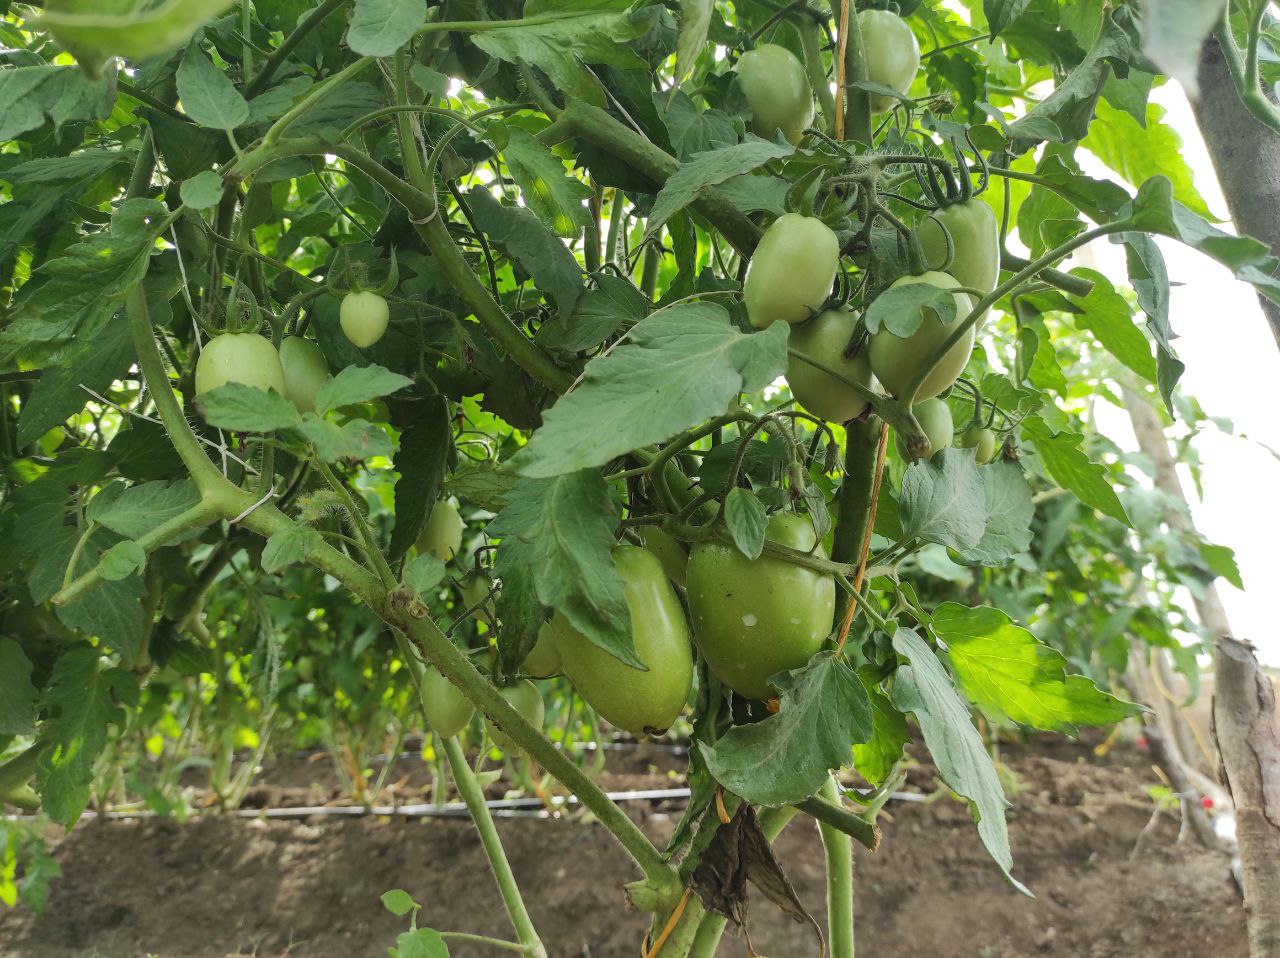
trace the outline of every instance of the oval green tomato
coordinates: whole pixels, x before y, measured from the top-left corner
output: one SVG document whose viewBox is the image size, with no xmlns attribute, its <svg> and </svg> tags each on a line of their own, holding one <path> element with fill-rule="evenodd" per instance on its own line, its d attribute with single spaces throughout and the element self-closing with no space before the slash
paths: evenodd
<svg viewBox="0 0 1280 958">
<path fill-rule="evenodd" d="M 923 431 L 930 441 L 930 457 L 941 449 L 951 447 L 954 441 L 954 422 L 950 407 L 944 399 L 934 398 L 916 404 L 912 410 Z M 906 460 L 913 459 L 899 434 L 895 438 L 895 445 L 901 457 Z"/>
<path fill-rule="evenodd" d="M 530 677 L 545 679 L 559 674 L 562 670 L 562 660 L 556 644 L 553 627 L 550 620 L 540 628 L 536 641 L 521 665 L 521 671 Z"/>
<path fill-rule="evenodd" d="M 446 563 L 453 559 L 460 551 L 465 525 L 456 507 L 448 500 L 440 500 L 434 506 L 426 524 L 417 540 L 416 547 L 419 554 L 431 554 Z"/>
<path fill-rule="evenodd" d="M 918 370 L 964 320 L 972 309 L 973 299 L 965 293 L 954 293 L 956 313 L 949 323 L 944 324 L 933 310 L 927 309 L 916 331 L 904 339 L 882 328 L 871 337 L 869 354 L 872 371 L 881 384 L 891 395 L 901 396 Z M 964 370 L 974 343 L 974 329 L 971 325 L 961 338 L 923 380 L 915 397 L 916 402 L 935 397 L 952 385 Z M 914 276 L 904 276 L 893 283 L 890 288 L 913 284 L 924 283 L 944 289 L 955 288 L 959 283 L 947 273 L 932 271 Z"/>
<path fill-rule="evenodd" d="M 693 674 L 692 646 L 684 611 L 659 558 L 644 548 L 620 546 L 613 549 L 614 564 L 623 582 L 636 652 L 649 671 L 632 668 L 592 643 L 558 613 L 552 620 L 552 631 L 565 673 L 582 696 L 606 721 L 638 737 L 665 732 L 679 715 L 689 695 Z"/>
<path fill-rule="evenodd" d="M 763 44 L 741 55 L 736 68 L 739 86 L 752 111 L 752 129 L 758 135 L 772 142 L 780 131 L 791 144 L 797 143 L 814 118 L 813 96 L 803 64 L 789 49 L 773 44 Z"/>
<path fill-rule="evenodd" d="M 314 412 L 316 395 L 321 386 L 331 378 L 324 355 L 318 344 L 302 337 L 294 336 L 283 339 L 279 353 L 284 379 L 284 396 L 301 412 Z"/>
<path fill-rule="evenodd" d="M 962 448 L 971 448 L 975 449 L 977 464 L 988 464 L 995 456 L 997 445 L 997 437 L 989 427 L 971 426 L 962 433 L 958 445 Z"/>
<path fill-rule="evenodd" d="M 852 339 L 857 320 L 855 315 L 845 310 L 826 310 L 807 323 L 792 327 L 789 336 L 789 346 L 869 389 L 872 378 L 870 362 L 865 348 L 851 358 L 845 355 Z M 792 355 L 788 357 L 787 380 L 793 394 L 805 409 L 829 421 L 843 423 L 860 416 L 868 406 L 867 400 L 845 382 Z"/>
<path fill-rule="evenodd" d="M 792 324 L 802 323 L 819 309 L 830 295 L 839 265 L 839 244 L 835 233 L 818 218 L 789 213 L 778 218 L 765 232 L 752 256 L 744 284 L 744 300 L 751 323 L 755 328 L 762 329 L 779 320 Z"/>
<path fill-rule="evenodd" d="M 922 220 L 917 230 L 926 263 L 931 270 L 943 270 L 956 279 L 959 285 L 988 293 L 996 288 L 1000 270 L 1000 250 L 999 225 L 994 210 L 979 198 L 948 206 L 931 214 Z M 949 234 L 951 242 L 949 251 L 947 240 Z"/>
<path fill-rule="evenodd" d="M 835 583 L 831 577 L 766 554 L 752 561 L 730 544 L 719 541 L 697 543 L 690 554 L 687 589 L 696 643 L 713 674 L 736 692 L 751 699 L 767 699 L 774 694 L 767 680 L 776 673 L 802 667 L 819 650 L 832 629 L 835 605 Z M 825 558 L 809 518 L 791 514 L 775 514 L 768 523 L 767 540 Z"/>
<path fill-rule="evenodd" d="M 500 690 L 500 694 L 536 729 L 541 730 L 545 719 L 545 706 L 540 692 L 532 682 L 527 680 L 519 680 Z M 503 752 L 510 753 L 517 751 L 517 745 L 501 730 L 486 717 L 485 725 L 491 739 Z"/>
<path fill-rule="evenodd" d="M 428 666 L 421 681 L 421 691 L 425 716 L 431 729 L 444 738 L 455 736 L 468 726 L 474 713 L 474 705 L 433 666 Z"/>
<path fill-rule="evenodd" d="M 654 554 L 660 561 L 667 576 L 678 585 L 685 585 L 689 553 L 687 547 L 682 542 L 656 526 L 643 526 L 640 531 L 640 536 L 645 548 Z"/>
<path fill-rule="evenodd" d="M 231 382 L 239 383 L 265 390 L 273 389 L 283 394 L 286 387 L 279 353 L 270 340 L 253 333 L 225 333 L 211 339 L 201 351 L 196 365 L 195 388 L 197 396 Z"/>
<path fill-rule="evenodd" d="M 340 325 L 345 335 L 353 345 L 363 349 L 373 345 L 381 339 L 387 330 L 389 319 L 389 310 L 387 302 L 381 295 L 370 291 L 349 292 L 343 299 L 340 308 Z"/>
<path fill-rule="evenodd" d="M 920 66 L 921 58 L 918 42 L 910 27 L 901 17 L 884 10 L 866 10 L 858 14 L 859 26 L 866 55 L 867 79 L 905 94 L 909 91 Z M 891 96 L 872 94 L 869 100 L 873 113 L 880 114 L 890 110 L 900 102 Z"/>
</svg>

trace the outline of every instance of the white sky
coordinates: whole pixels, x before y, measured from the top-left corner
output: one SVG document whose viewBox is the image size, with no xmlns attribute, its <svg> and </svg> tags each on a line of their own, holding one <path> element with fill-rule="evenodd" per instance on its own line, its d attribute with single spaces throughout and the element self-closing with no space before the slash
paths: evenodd
<svg viewBox="0 0 1280 958">
<path fill-rule="evenodd" d="M 1182 478 L 1197 528 L 1211 541 L 1234 549 L 1246 588 L 1243 592 L 1219 579 L 1217 584 L 1236 636 L 1254 642 L 1265 665 L 1280 666 L 1280 630 L 1275 626 L 1276 551 L 1280 536 L 1280 510 L 1274 503 L 1280 487 L 1280 462 L 1265 447 L 1280 450 L 1280 418 L 1275 388 L 1280 379 L 1280 352 L 1250 286 L 1235 280 L 1227 269 L 1173 240 L 1160 240 L 1171 279 L 1184 285 L 1172 288 L 1170 321 L 1179 338 L 1174 345 L 1187 369 L 1179 386 L 1198 400 L 1208 415 L 1226 417 L 1234 423 L 1235 437 L 1208 427 L 1194 440 L 1202 461 L 1203 499 L 1197 499 L 1195 486 L 1184 469 Z M 1170 111 L 1165 121 L 1181 134 L 1197 187 L 1214 213 L 1225 217 L 1226 205 L 1197 126 L 1181 86 L 1170 82 L 1154 92 L 1152 99 Z M 1136 449 L 1136 441 L 1124 411 L 1103 403 L 1098 406 L 1099 428 L 1124 447 Z M 1091 247 L 1103 271 L 1121 282 L 1126 281 L 1122 250 L 1101 240 Z"/>
</svg>

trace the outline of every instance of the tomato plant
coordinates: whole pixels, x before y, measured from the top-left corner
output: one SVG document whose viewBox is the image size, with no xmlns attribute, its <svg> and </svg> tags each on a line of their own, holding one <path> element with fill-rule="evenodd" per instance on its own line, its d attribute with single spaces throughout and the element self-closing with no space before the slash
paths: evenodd
<svg viewBox="0 0 1280 958">
<path fill-rule="evenodd" d="M 342 301 L 340 311 L 340 319 L 342 331 L 354 346 L 365 349 L 379 342 L 385 334 L 389 324 L 389 308 L 386 300 L 376 292 L 368 291 L 354 291 L 347 294 Z"/>
<path fill-rule="evenodd" d="M 664 732 L 676 721 L 689 695 L 694 669 L 689 629 L 683 608 L 658 558 L 646 549 L 621 545 L 613 551 L 613 559 L 624 586 L 637 656 L 648 670 L 636 669 L 595 645 L 561 616 L 552 620 L 552 635 L 566 674 L 579 693 L 607 721 L 639 737 Z"/>
<path fill-rule="evenodd" d="M 450 562 L 458 553 L 461 548 L 465 524 L 457 507 L 448 500 L 441 500 L 434 505 L 416 543 L 416 548 L 420 554 L 429 554 L 443 562 Z"/>
<path fill-rule="evenodd" d="M 953 445 L 955 429 L 953 415 L 946 401 L 937 397 L 923 401 L 913 407 L 913 412 L 930 445 L 930 455 Z M 900 456 L 905 459 L 913 459 L 902 436 L 898 435 L 895 441 Z"/>
<path fill-rule="evenodd" d="M 283 374 L 283 395 L 301 412 L 314 412 L 317 391 L 331 378 L 322 350 L 314 341 L 295 336 L 285 338 L 280 344 L 279 357 Z"/>
<path fill-rule="evenodd" d="M 880 330 L 871 337 L 869 349 L 870 366 L 877 379 L 891 395 L 902 396 L 916 377 L 928 368 L 926 364 L 932 361 L 934 351 L 940 349 L 955 331 L 963 331 L 963 335 L 924 376 L 915 393 L 917 401 L 935 397 L 953 384 L 965 368 L 974 343 L 974 328 L 962 325 L 975 303 L 966 293 L 954 293 L 955 317 L 945 323 L 935 310 L 926 307 L 918 329 L 903 338 L 888 330 Z M 890 289 L 916 284 L 920 284 L 946 289 L 959 285 L 953 277 L 943 272 L 931 271 L 922 274 L 902 277 L 891 284 Z"/>
<path fill-rule="evenodd" d="M 545 704 L 541 694 L 536 685 L 528 680 L 518 680 L 500 690 L 502 697 L 520 714 L 521 718 L 534 728 L 540 731 L 545 720 Z M 500 728 L 486 716 L 486 730 L 493 743 L 504 752 L 515 752 L 520 747 Z"/>
<path fill-rule="evenodd" d="M 424 673 L 421 682 L 423 690 L 422 699 L 425 717 L 430 728 L 440 736 L 449 737 L 457 735 L 469 725 L 475 710 L 471 702 L 434 667 L 429 667 Z"/>
<path fill-rule="evenodd" d="M 962 448 L 971 448 L 975 450 L 976 461 L 980 464 L 986 464 L 994 458 L 997 447 L 997 436 L 990 428 L 978 425 L 972 425 L 963 432 L 958 440 L 957 445 Z"/>
<path fill-rule="evenodd" d="M 477 710 L 507 755 L 504 786 L 559 804 L 569 793 L 636 865 L 628 900 L 648 915 L 663 958 L 709 958 L 746 898 L 706 877 L 744 847 L 772 889 L 786 877 L 761 851 L 793 812 L 824 828 L 829 955 L 853 956 L 852 840 L 874 847 L 910 764 L 931 755 L 942 793 L 962 796 L 998 869 L 1015 882 L 1002 781 L 990 758 L 1009 731 L 1069 732 L 1134 716 L 1129 665 L 1169 654 L 1193 678 L 1212 645 L 1198 633 L 1185 584 L 1240 577 L 1229 550 L 1160 515 L 1096 399 L 1170 419 L 1182 450 L 1211 416 L 1182 390 L 1165 250 L 1176 240 L 1223 264 L 1275 301 L 1273 246 L 1219 228 L 1153 92 L 1194 76 L 1203 41 L 1241 45 L 1239 80 L 1265 131 L 1278 62 L 1266 12 L 1152 34 L 1172 3 L 901 3 L 897 13 L 856 4 L 473 0 L 391 4 L 371 0 L 0 4 L 0 210 L 0 796 L 70 827 L 87 808 L 185 810 L 195 802 L 236 808 L 267 761 L 302 748 L 328 751 L 353 803 L 400 801 L 375 760 L 425 730 L 439 788 L 467 804 L 516 939 L 488 943 L 537 957 L 572 949 L 538 937 L 488 810 Z M 686 751 L 688 796 L 668 848 L 659 849 L 598 785 L 600 747 L 655 733 Z M 1072 255 L 1105 239 L 1120 253 L 1084 269 Z M 974 404 L 956 452 L 952 411 Z"/>
<path fill-rule="evenodd" d="M 744 300 L 752 325 L 762 329 L 777 321 L 793 324 L 805 321 L 818 311 L 831 292 L 838 266 L 839 245 L 835 233 L 817 218 L 788 213 L 775 220 L 762 237 L 752 256 L 743 288 Z"/>
<path fill-rule="evenodd" d="M 906 21 L 893 13 L 883 10 L 864 10 L 858 13 L 858 24 L 866 57 L 867 79 L 905 95 L 909 91 L 920 67 L 921 53 L 914 33 Z M 882 94 L 872 94 L 870 98 L 871 108 L 874 113 L 884 113 L 898 105 L 897 98 Z"/>
<path fill-rule="evenodd" d="M 689 603 L 697 645 L 709 667 L 721 681 L 740 694 L 752 699 L 767 699 L 775 693 L 769 681 L 775 674 L 803 666 L 820 648 L 830 632 L 835 605 L 835 582 L 829 577 L 769 555 L 750 560 L 732 545 L 716 542 L 696 544 L 691 553 L 687 577 Z M 767 542 L 821 556 L 822 550 L 808 517 L 780 512 L 768 521 Z"/>
<path fill-rule="evenodd" d="M 270 341 L 254 333 L 223 333 L 209 341 L 200 352 L 195 371 L 195 395 L 201 395 L 228 383 L 239 383 L 265 390 L 270 389 L 283 393 L 286 388 L 280 355 Z"/>
<path fill-rule="evenodd" d="M 801 62 L 789 49 L 773 44 L 763 44 L 742 54 L 737 65 L 738 82 L 752 112 L 752 128 L 757 135 L 772 140 L 780 133 L 791 143 L 797 143 L 814 118 L 813 94 Z"/>
<path fill-rule="evenodd" d="M 849 311 L 827 310 L 808 322 L 792 328 L 789 339 L 790 348 L 819 362 L 826 368 L 820 369 L 793 354 L 788 359 L 787 380 L 793 395 L 808 410 L 832 422 L 845 422 L 861 415 L 870 406 L 866 397 L 851 386 L 849 380 L 870 389 L 872 377 L 869 359 L 865 347 L 849 355 L 856 346 L 855 337 L 857 317 Z"/>
</svg>

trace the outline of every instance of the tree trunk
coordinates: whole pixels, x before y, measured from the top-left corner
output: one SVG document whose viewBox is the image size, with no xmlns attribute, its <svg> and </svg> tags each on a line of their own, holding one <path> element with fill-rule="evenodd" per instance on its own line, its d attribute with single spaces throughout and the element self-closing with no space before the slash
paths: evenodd
<svg viewBox="0 0 1280 958">
<path fill-rule="evenodd" d="M 1233 638 L 1225 611 L 1214 585 L 1208 584 L 1195 602 L 1200 623 L 1215 636 L 1215 692 L 1213 702 L 1213 723 L 1220 764 L 1219 774 L 1234 801 L 1251 958 L 1280 958 L 1280 729 L 1277 725 L 1274 691 L 1248 644 Z M 1142 451 L 1154 461 L 1156 486 L 1175 501 L 1186 501 L 1163 430 L 1155 409 L 1126 389 L 1124 398 Z M 1192 527 L 1186 514 L 1171 508 L 1164 518 L 1172 529 L 1190 531 Z"/>
<path fill-rule="evenodd" d="M 1280 255 L 1280 138 L 1251 115 L 1239 97 L 1217 40 L 1211 36 L 1202 49 L 1199 76 L 1202 95 L 1192 105 L 1196 118 L 1216 171 L 1229 211 L 1238 231 L 1267 243 L 1274 254 Z M 1259 302 L 1280 347 L 1280 307 L 1259 294 Z"/>
</svg>

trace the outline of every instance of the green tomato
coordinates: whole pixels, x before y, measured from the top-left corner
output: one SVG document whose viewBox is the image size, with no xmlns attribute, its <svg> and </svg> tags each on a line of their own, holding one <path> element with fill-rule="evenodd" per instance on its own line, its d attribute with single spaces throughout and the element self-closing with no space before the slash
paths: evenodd
<svg viewBox="0 0 1280 958">
<path fill-rule="evenodd" d="M 778 672 L 800 668 L 820 649 L 832 628 L 835 605 L 835 583 L 831 577 L 766 554 L 751 561 L 733 546 L 717 540 L 695 544 L 690 557 L 687 588 L 696 644 L 714 675 L 736 692 L 751 699 L 767 699 L 774 694 L 767 680 Z M 769 519 L 767 540 L 825 558 L 825 552 L 817 543 L 814 529 L 808 517 L 782 513 Z"/>
<path fill-rule="evenodd" d="M 920 66 L 921 58 L 918 42 L 910 27 L 901 17 L 884 10 L 866 10 L 858 14 L 859 26 L 866 55 L 867 79 L 904 94 L 908 93 Z M 891 96 L 872 94 L 869 100 L 873 113 L 880 114 L 890 110 L 900 102 Z"/>
<path fill-rule="evenodd" d="M 458 688 L 451 683 L 433 666 L 428 666 L 421 681 L 422 702 L 427 722 L 431 729 L 444 738 L 455 736 L 468 726 L 474 713 L 474 707 Z"/>
<path fill-rule="evenodd" d="M 882 328 L 871 337 L 869 353 L 871 368 L 877 379 L 891 395 L 900 396 L 919 369 L 967 316 L 972 309 L 973 300 L 967 293 L 954 293 L 956 314 L 949 323 L 944 324 L 933 309 L 925 310 L 921 325 L 909 336 L 903 339 Z M 915 397 L 917 402 L 935 397 L 952 385 L 964 370 L 974 343 L 974 327 L 970 326 L 962 337 L 923 380 Z M 931 271 L 915 276 L 904 276 L 893 283 L 890 288 L 923 282 L 946 290 L 960 285 L 950 274 Z"/>
<path fill-rule="evenodd" d="M 752 256 L 744 284 L 744 300 L 751 323 L 756 329 L 762 329 L 779 320 L 792 324 L 802 323 L 819 309 L 830 295 L 839 265 L 839 244 L 835 233 L 818 218 L 789 213 L 778 218 L 765 232 Z"/>
<path fill-rule="evenodd" d="M 283 395 L 285 387 L 284 375 L 279 354 L 270 340 L 253 333 L 225 333 L 211 339 L 201 351 L 196 365 L 195 389 L 198 396 L 228 383 L 235 382 L 265 390 L 274 389 Z"/>
<path fill-rule="evenodd" d="M 738 84 L 752 111 L 752 129 L 758 135 L 773 142 L 780 131 L 791 144 L 799 143 L 804 131 L 813 121 L 814 113 L 813 95 L 802 63 L 789 49 L 773 44 L 763 44 L 741 55 L 737 64 Z"/>
<path fill-rule="evenodd" d="M 962 448 L 973 448 L 976 452 L 976 460 L 978 464 L 985 464 L 990 462 L 995 456 L 997 445 L 997 439 L 995 434 L 990 428 L 974 425 L 968 428 L 961 436 L 958 445 Z"/>
<path fill-rule="evenodd" d="M 558 613 L 551 621 L 553 635 L 566 674 L 582 697 L 608 722 L 638 737 L 665 732 L 679 715 L 690 693 L 694 666 L 688 625 L 680 601 L 657 556 L 645 549 L 621 545 L 613 550 L 614 565 L 622 579 L 636 652 L 649 671 L 632 668 L 591 642 Z"/>
<path fill-rule="evenodd" d="M 284 377 L 284 396 L 302 413 L 315 411 L 315 400 L 317 392 L 331 377 L 322 351 L 316 342 L 300 337 L 286 337 L 281 344 L 279 354 Z"/>
<path fill-rule="evenodd" d="M 996 288 L 1000 270 L 1000 249 L 999 226 L 995 213 L 989 205 L 980 199 L 972 199 L 966 202 L 947 206 L 923 219 L 917 229 L 925 260 L 931 270 L 944 270 L 961 285 L 988 293 Z M 942 227 L 951 238 L 950 246 L 951 260 L 947 263 L 948 243 Z"/>
<path fill-rule="evenodd" d="M 446 563 L 452 560 L 460 551 L 465 524 L 456 507 L 448 500 L 440 500 L 435 505 L 416 543 L 416 548 L 419 554 L 431 554 Z"/>
<path fill-rule="evenodd" d="M 387 302 L 381 295 L 370 291 L 349 292 L 343 299 L 340 308 L 340 324 L 345 335 L 355 346 L 364 349 L 378 342 L 386 332 L 389 320 L 389 310 Z"/>
<path fill-rule="evenodd" d="M 680 541 L 656 526 L 643 526 L 640 531 L 640 536 L 645 548 L 654 554 L 659 559 L 668 578 L 680 586 L 685 585 L 689 553 L 687 547 Z"/>
<path fill-rule="evenodd" d="M 855 315 L 846 311 L 833 309 L 825 311 L 811 321 L 791 328 L 788 341 L 791 347 L 860 384 L 870 387 L 872 379 L 870 362 L 865 348 L 851 358 L 844 354 L 852 339 L 857 320 Z M 843 423 L 860 416 L 868 406 L 867 400 L 844 382 L 808 363 L 790 355 L 786 375 L 792 393 L 805 409 L 829 421 Z"/>
<path fill-rule="evenodd" d="M 532 682 L 527 680 L 520 680 L 500 690 L 500 694 L 536 729 L 541 730 L 545 719 L 545 706 L 540 692 Z M 485 724 L 491 739 L 503 752 L 510 753 L 517 751 L 518 746 L 501 730 L 486 717 Z"/>
<path fill-rule="evenodd" d="M 944 399 L 934 398 L 915 404 L 912 410 L 923 431 L 930 441 L 930 457 L 941 449 L 951 447 L 954 441 L 954 420 L 949 406 Z M 900 456 L 909 462 L 912 458 L 900 435 L 895 435 L 895 444 Z"/>
<path fill-rule="evenodd" d="M 554 638 L 554 630 L 550 621 L 540 628 L 536 641 L 521 665 L 521 671 L 530 677 L 543 679 L 558 675 L 562 670 L 562 659 Z"/>
</svg>

